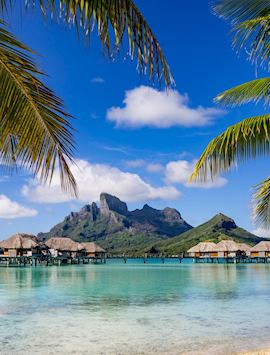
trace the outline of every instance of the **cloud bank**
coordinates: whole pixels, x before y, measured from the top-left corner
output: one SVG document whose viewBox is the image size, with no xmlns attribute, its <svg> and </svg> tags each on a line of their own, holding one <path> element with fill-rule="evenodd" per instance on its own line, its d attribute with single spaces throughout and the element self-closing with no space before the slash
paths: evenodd
<svg viewBox="0 0 270 355">
<path fill-rule="evenodd" d="M 101 164 L 93 164 L 85 160 L 76 161 L 77 166 L 73 165 L 71 169 L 74 175 L 78 185 L 79 197 L 79 201 L 84 202 L 97 201 L 101 192 L 107 192 L 117 196 L 127 202 L 160 199 L 170 200 L 177 199 L 181 194 L 175 187 L 167 185 L 156 187 L 145 181 L 138 175 L 134 173 L 124 172 L 117 168 L 109 165 Z M 39 203 L 57 203 L 71 201 L 73 197 L 62 192 L 59 181 L 59 174 L 57 171 L 50 186 L 43 186 L 32 180 L 23 186 L 22 191 L 22 195 L 31 201 Z"/>
<path fill-rule="evenodd" d="M 126 161 L 126 166 L 130 168 L 139 168 L 145 166 L 146 163 L 145 160 L 141 159 L 136 159 L 132 160 Z"/>
<path fill-rule="evenodd" d="M 211 179 L 207 180 L 204 184 L 198 183 L 188 183 L 189 178 L 192 173 L 194 167 L 195 161 L 191 162 L 184 160 L 179 160 L 177 161 L 172 161 L 167 164 L 165 168 L 165 180 L 168 184 L 179 183 L 183 184 L 188 187 L 202 188 L 206 189 L 215 188 L 221 187 L 227 184 L 228 180 L 222 177 L 217 177 L 212 180 Z"/>
<path fill-rule="evenodd" d="M 163 171 L 164 169 L 163 165 L 162 165 L 158 163 L 149 163 L 145 160 L 141 159 L 136 159 L 132 160 L 126 161 L 126 166 L 133 169 L 140 168 L 144 168 L 147 172 L 152 173 L 157 173 Z"/>
<path fill-rule="evenodd" d="M 34 209 L 28 208 L 14 201 L 10 200 L 7 196 L 3 195 L 0 195 L 0 218 L 5 219 L 12 219 L 24 217 L 32 217 L 36 216 L 38 212 Z"/>
<path fill-rule="evenodd" d="M 117 127 L 123 127 L 139 128 L 147 126 L 158 128 L 168 128 L 174 126 L 195 127 L 209 125 L 215 118 L 224 114 L 224 111 L 216 108 L 207 108 L 200 106 L 194 108 L 190 107 L 189 99 L 187 95 L 181 95 L 177 90 L 159 91 L 147 86 L 141 86 L 132 90 L 126 91 L 122 107 L 112 107 L 108 110 L 106 115 L 107 119 L 115 123 Z"/>
</svg>

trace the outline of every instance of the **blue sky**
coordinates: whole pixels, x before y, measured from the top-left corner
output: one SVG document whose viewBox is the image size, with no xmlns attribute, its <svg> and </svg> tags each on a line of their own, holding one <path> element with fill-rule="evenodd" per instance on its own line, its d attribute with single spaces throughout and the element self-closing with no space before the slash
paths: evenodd
<svg viewBox="0 0 270 355">
<path fill-rule="evenodd" d="M 169 62 L 176 84 L 175 92 L 169 95 L 150 85 L 146 78 L 139 75 L 136 69 L 136 61 L 120 58 L 112 62 L 102 56 L 101 48 L 95 30 L 92 34 L 91 46 L 84 45 L 83 40 L 78 40 L 75 30 L 53 22 L 44 22 L 37 13 L 20 16 L 16 11 L 8 18 L 13 33 L 40 54 L 39 60 L 41 68 L 50 76 L 45 80 L 65 102 L 66 108 L 75 118 L 77 149 L 76 156 L 80 169 L 77 175 L 81 190 L 79 202 L 62 195 L 56 180 L 50 189 L 37 186 L 30 174 L 24 171 L 10 177 L 4 176 L 0 178 L 2 200 L 0 208 L 0 240 L 19 230 L 34 233 L 48 230 L 72 210 L 77 210 L 86 203 L 96 199 L 101 191 L 114 193 L 128 201 L 130 209 L 140 207 L 146 202 L 157 208 L 163 208 L 169 205 L 178 209 L 189 223 L 195 226 L 221 211 L 236 220 L 237 224 L 251 230 L 256 229 L 251 220 L 251 187 L 268 176 L 267 165 L 264 159 L 238 166 L 237 170 L 224 175 L 208 188 L 186 187 L 186 178 L 194 162 L 208 142 L 228 126 L 244 118 L 264 112 L 264 107 L 248 105 L 224 112 L 213 104 L 213 98 L 221 91 L 241 83 L 255 78 L 255 70 L 242 54 L 239 58 L 231 47 L 230 28 L 227 24 L 213 15 L 207 1 L 196 2 L 196 12 L 193 4 L 187 0 L 180 1 L 172 0 L 165 6 L 161 1 L 147 0 L 136 0 L 137 4 L 155 33 Z M 266 75 L 259 71 L 258 76 Z"/>
</svg>

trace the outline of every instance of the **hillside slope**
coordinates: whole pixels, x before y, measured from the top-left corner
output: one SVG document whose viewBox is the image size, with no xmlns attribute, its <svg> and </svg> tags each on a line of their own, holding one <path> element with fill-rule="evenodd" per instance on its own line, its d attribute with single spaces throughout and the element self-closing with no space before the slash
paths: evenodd
<svg viewBox="0 0 270 355">
<path fill-rule="evenodd" d="M 231 239 L 237 242 L 244 242 L 248 244 L 253 245 L 259 242 L 263 239 L 249 232 L 242 228 L 237 226 L 234 220 L 220 213 L 216 215 L 208 221 L 184 233 L 169 240 L 159 242 L 155 244 L 155 248 L 160 251 L 159 252 L 167 254 L 178 254 L 182 252 L 185 252 L 191 247 L 202 241 L 218 242 L 225 239 Z"/>
<path fill-rule="evenodd" d="M 175 209 L 167 207 L 162 210 L 155 209 L 146 204 L 142 209 L 137 209 L 134 211 L 129 211 L 126 204 L 116 197 L 103 192 L 100 196 L 99 208 L 95 202 L 85 206 L 78 212 L 71 212 L 63 221 L 56 225 L 47 233 L 39 233 L 39 239 L 44 240 L 54 236 L 69 237 L 76 241 L 82 242 L 89 241 L 96 241 L 110 252 L 118 254 L 128 253 L 137 254 L 148 250 L 153 244 L 162 240 L 176 236 L 192 228 L 182 217 L 180 213 Z"/>
</svg>

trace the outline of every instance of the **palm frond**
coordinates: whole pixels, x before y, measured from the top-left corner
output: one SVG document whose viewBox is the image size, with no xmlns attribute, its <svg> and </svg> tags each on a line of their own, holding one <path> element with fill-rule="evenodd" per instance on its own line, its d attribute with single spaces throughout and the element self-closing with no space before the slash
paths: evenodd
<svg viewBox="0 0 270 355">
<path fill-rule="evenodd" d="M 213 179 L 216 176 L 223 172 L 227 171 L 233 167 L 235 167 L 238 162 L 243 162 L 261 156 L 269 155 L 270 151 L 269 132 L 270 134 L 270 115 L 264 115 L 246 119 L 234 125 L 227 128 L 225 132 L 215 138 L 210 142 L 197 162 L 189 181 L 196 181 L 205 182 L 209 177 Z"/>
<path fill-rule="evenodd" d="M 260 100 L 264 100 L 265 104 L 269 104 L 270 96 L 270 78 L 262 78 L 250 81 L 242 84 L 231 89 L 225 91 L 221 93 L 215 98 L 215 102 L 227 106 L 234 106 L 252 102 L 258 103 Z"/>
<path fill-rule="evenodd" d="M 216 14 L 221 17 L 227 20 L 231 20 L 233 23 L 237 23 L 252 19 L 259 17 L 263 17 L 269 15 L 270 15 L 270 9 L 268 0 L 240 0 L 242 1 L 236 0 L 218 0 L 214 2 L 213 8 Z"/>
<path fill-rule="evenodd" d="M 214 6 L 214 11 L 220 16 L 231 21 L 234 34 L 233 45 L 240 50 L 245 47 L 249 59 L 253 63 L 261 63 L 262 65 L 266 63 L 269 68 L 270 44 L 270 5 L 269 1 L 259 0 L 254 1 L 252 0 L 219 0 Z"/>
<path fill-rule="evenodd" d="M 90 36 L 96 24 L 99 37 L 103 48 L 103 52 L 108 54 L 109 58 L 114 57 L 120 53 L 120 47 L 123 46 L 124 56 L 129 55 L 132 59 L 136 56 L 137 60 L 138 68 L 143 75 L 148 71 L 148 76 L 151 81 L 164 82 L 167 87 L 174 85 L 174 81 L 168 64 L 158 41 L 150 27 L 141 13 L 132 0 L 60 0 L 58 10 L 54 0 L 40 0 L 39 4 L 44 15 L 48 14 L 60 17 L 67 25 L 74 24 L 78 30 L 81 27 L 84 37 L 90 41 Z M 26 0 L 26 6 L 35 5 L 35 0 Z"/>
<path fill-rule="evenodd" d="M 0 21 L 0 91 L 1 95 L 0 106 L 0 161 L 5 166 L 17 165 L 29 169 L 43 182 L 51 181 L 56 165 L 59 165 L 61 182 L 63 189 L 76 194 L 76 183 L 68 165 L 72 160 L 74 144 L 69 115 L 64 111 L 63 102 L 46 86 L 37 78 L 43 75 L 37 68 L 32 59 L 32 54 L 31 50 L 18 41 L 6 28 Z"/>
<path fill-rule="evenodd" d="M 0 0 L 0 13 L 2 13 L 6 12 L 8 7 L 7 0 Z"/>
<path fill-rule="evenodd" d="M 257 222 L 257 223 L 262 224 L 268 228 L 270 227 L 270 177 L 268 177 L 268 178 L 258 185 L 257 186 L 254 195 L 253 194 L 255 205 L 255 218 Z"/>
</svg>

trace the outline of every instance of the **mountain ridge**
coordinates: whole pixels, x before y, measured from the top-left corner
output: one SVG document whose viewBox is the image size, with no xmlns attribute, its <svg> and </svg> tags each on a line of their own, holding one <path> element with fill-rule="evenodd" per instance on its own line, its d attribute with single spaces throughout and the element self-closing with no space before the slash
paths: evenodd
<svg viewBox="0 0 270 355">
<path fill-rule="evenodd" d="M 172 237 L 192 228 L 182 217 L 180 213 L 175 209 L 167 207 L 162 210 L 155 209 L 146 204 L 141 209 L 137 209 L 133 211 L 129 211 L 126 203 L 122 201 L 118 198 L 107 193 L 101 193 L 100 198 L 100 203 L 99 207 L 95 202 L 86 205 L 77 212 L 72 212 L 61 222 L 55 226 L 47 233 L 39 233 L 38 237 L 42 239 L 47 239 L 52 236 L 68 236 L 77 241 L 97 240 L 103 237 L 118 233 L 125 233 L 131 235 L 143 234 L 150 235 L 152 234 L 162 238 Z"/>
<path fill-rule="evenodd" d="M 85 205 L 77 212 L 71 212 L 63 221 L 52 227 L 50 231 L 46 233 L 39 233 L 38 238 L 42 241 L 54 236 L 67 237 L 79 242 L 96 241 L 111 254 L 120 255 L 124 254 L 129 255 L 143 255 L 146 253 L 155 254 L 163 254 L 171 255 L 185 252 L 192 246 L 201 241 L 210 241 L 217 242 L 223 239 L 231 239 L 241 242 L 246 242 L 251 245 L 263 239 L 239 227 L 232 218 L 220 213 L 204 223 L 194 228 L 183 219 L 179 211 L 173 208 L 167 207 L 161 210 L 156 209 L 146 204 L 140 209 L 129 211 L 127 204 L 118 198 L 107 193 L 101 193 L 99 207 L 95 202 Z"/>
<path fill-rule="evenodd" d="M 185 232 L 180 235 L 173 238 L 170 241 L 158 242 L 155 246 L 160 252 L 165 253 L 178 253 L 185 252 L 191 247 L 195 245 L 200 242 L 208 241 L 217 243 L 221 240 L 228 239 L 233 240 L 237 242 L 242 242 L 253 245 L 265 239 L 257 236 L 238 226 L 233 219 L 227 216 L 222 213 L 217 214 L 209 220 L 190 230 Z"/>
</svg>

